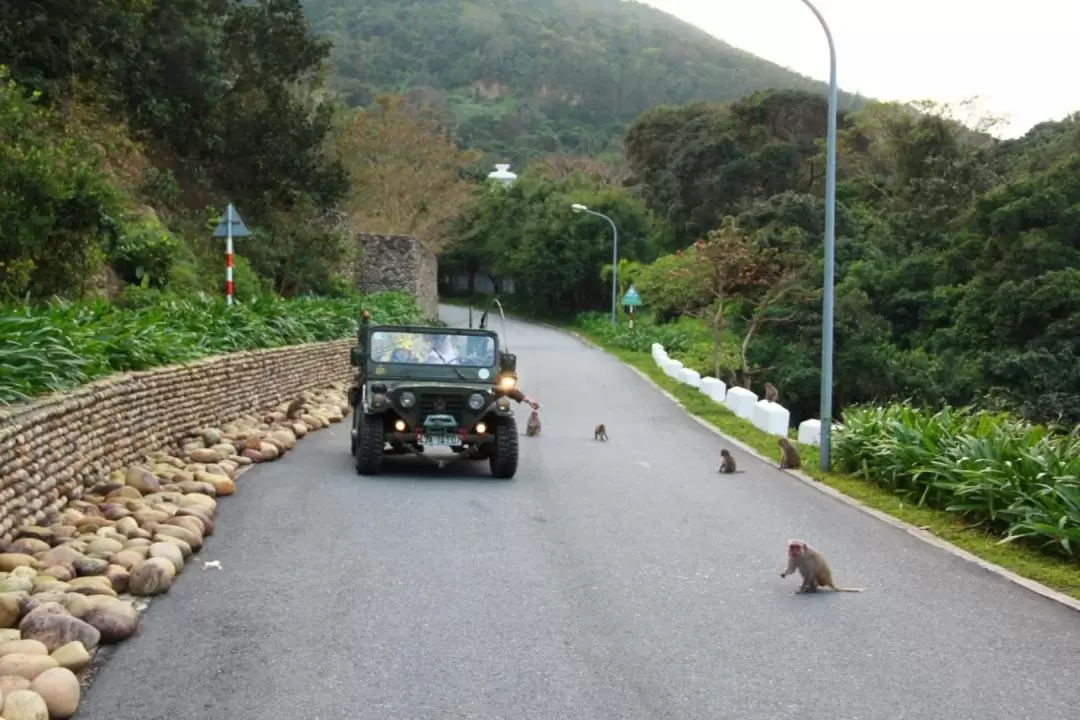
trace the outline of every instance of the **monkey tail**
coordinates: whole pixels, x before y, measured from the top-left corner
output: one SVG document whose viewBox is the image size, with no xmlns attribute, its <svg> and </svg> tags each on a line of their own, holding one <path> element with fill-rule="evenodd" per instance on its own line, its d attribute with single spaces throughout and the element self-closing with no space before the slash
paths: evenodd
<svg viewBox="0 0 1080 720">
<path fill-rule="evenodd" d="M 853 588 L 839 587 L 832 585 L 828 587 L 830 587 L 833 591 L 838 592 L 862 592 L 865 591 L 861 588 Z"/>
</svg>

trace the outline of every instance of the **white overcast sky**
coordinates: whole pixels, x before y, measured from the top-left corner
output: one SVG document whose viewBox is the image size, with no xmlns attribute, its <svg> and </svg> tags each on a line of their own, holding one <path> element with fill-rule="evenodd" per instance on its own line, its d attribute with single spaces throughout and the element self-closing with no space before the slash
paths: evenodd
<svg viewBox="0 0 1080 720">
<path fill-rule="evenodd" d="M 1039 122 L 1057 120 L 1080 109 L 1080 0 L 816 0 L 815 4 L 830 26 L 837 50 L 838 84 L 842 89 L 883 100 L 906 101 L 924 99 L 954 103 L 976 95 L 981 109 L 1006 117 L 1008 124 L 994 133 L 1006 137 L 1017 137 Z M 816 18 L 801 0 L 642 0 L 741 48 L 805 75 L 827 81 L 829 64 L 826 38 Z"/>
</svg>

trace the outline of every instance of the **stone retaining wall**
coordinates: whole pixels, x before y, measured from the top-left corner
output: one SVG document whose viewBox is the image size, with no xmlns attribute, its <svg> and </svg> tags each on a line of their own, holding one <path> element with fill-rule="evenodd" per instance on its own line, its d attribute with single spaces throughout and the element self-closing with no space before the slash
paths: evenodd
<svg viewBox="0 0 1080 720">
<path fill-rule="evenodd" d="M 426 249 L 418 238 L 402 235 L 381 235 L 366 233 L 357 233 L 357 240 L 363 248 L 361 267 L 354 269 L 357 288 L 366 293 L 389 291 L 409 292 L 415 296 L 421 312 L 429 318 L 438 318 L 438 260 L 432 252 Z"/>
<path fill-rule="evenodd" d="M 176 449 L 186 433 L 194 428 L 222 424 L 247 413 L 260 412 L 296 398 L 303 391 L 350 379 L 349 351 L 354 340 L 346 340 L 236 353 L 147 371 L 113 376 L 68 392 L 40 399 L 25 405 L 0 410 L 0 535 L 29 522 L 38 523 L 116 469 L 140 460 L 150 451 Z"/>
</svg>

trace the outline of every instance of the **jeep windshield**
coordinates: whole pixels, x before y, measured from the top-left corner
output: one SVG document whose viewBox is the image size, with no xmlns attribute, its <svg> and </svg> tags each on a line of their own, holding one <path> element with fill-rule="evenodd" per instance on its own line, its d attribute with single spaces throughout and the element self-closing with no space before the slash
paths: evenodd
<svg viewBox="0 0 1080 720">
<path fill-rule="evenodd" d="M 378 330 L 371 333 L 370 346 L 370 357 L 373 362 L 433 365 L 443 365 L 447 364 L 486 367 L 496 365 L 496 349 L 494 339 L 488 336 L 476 335 L 463 335 L 434 331 L 394 331 Z"/>
</svg>

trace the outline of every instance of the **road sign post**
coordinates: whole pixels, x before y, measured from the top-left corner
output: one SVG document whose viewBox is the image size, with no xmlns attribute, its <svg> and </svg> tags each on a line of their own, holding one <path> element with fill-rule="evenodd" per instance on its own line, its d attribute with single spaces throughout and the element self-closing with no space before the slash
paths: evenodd
<svg viewBox="0 0 1080 720">
<path fill-rule="evenodd" d="M 639 294 L 633 284 L 629 288 L 622 298 L 621 304 L 628 308 L 629 318 L 629 329 L 633 331 L 633 318 L 634 308 L 641 306 L 642 302 Z"/>
<path fill-rule="evenodd" d="M 236 211 L 232 203 L 228 203 L 225 213 L 214 232 L 212 237 L 226 237 L 226 293 L 228 306 L 233 304 L 233 238 L 247 236 L 251 234 Z"/>
</svg>

